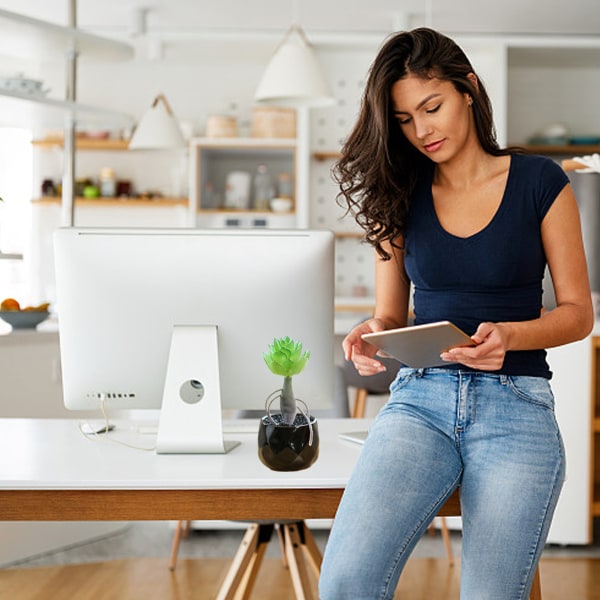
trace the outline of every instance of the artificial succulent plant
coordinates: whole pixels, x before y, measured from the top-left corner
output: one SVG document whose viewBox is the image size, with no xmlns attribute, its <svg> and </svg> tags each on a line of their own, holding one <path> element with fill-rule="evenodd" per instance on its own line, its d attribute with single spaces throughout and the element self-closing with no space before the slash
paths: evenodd
<svg viewBox="0 0 600 600">
<path fill-rule="evenodd" d="M 283 386 L 280 392 L 280 409 L 283 422 L 289 425 L 293 425 L 297 412 L 297 404 L 292 385 L 292 377 L 302 372 L 310 356 L 310 351 L 303 351 L 302 343 L 295 341 L 288 337 L 283 338 L 275 338 L 269 348 L 268 352 L 263 353 L 264 360 L 271 372 L 277 375 L 283 376 Z"/>
</svg>

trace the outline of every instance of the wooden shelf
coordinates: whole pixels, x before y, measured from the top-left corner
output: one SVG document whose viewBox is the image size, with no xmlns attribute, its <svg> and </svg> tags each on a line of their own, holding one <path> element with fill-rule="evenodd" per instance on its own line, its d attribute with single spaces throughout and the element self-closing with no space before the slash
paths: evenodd
<svg viewBox="0 0 600 600">
<path fill-rule="evenodd" d="M 525 150 L 534 154 L 551 155 L 567 155 L 578 156 L 596 153 L 600 153 L 600 144 L 591 145 L 583 144 L 552 145 L 536 144 L 509 144 L 509 146 L 517 146 L 525 149 Z M 314 159 L 320 161 L 333 160 L 338 159 L 342 154 L 338 151 L 316 151 L 312 153 Z"/>
<path fill-rule="evenodd" d="M 168 206 L 183 205 L 188 206 L 188 198 L 174 198 L 164 197 L 152 199 L 132 198 L 114 198 L 104 197 L 92 198 L 76 197 L 76 204 L 80 206 L 88 205 L 91 206 L 122 206 L 145 207 Z M 61 204 L 61 197 L 41 197 L 32 200 L 33 203 L 40 204 Z"/>
<path fill-rule="evenodd" d="M 348 297 L 337 297 L 335 300 L 335 312 L 343 312 L 366 313 L 372 314 L 375 308 L 375 299 L 372 297 Z"/>
<path fill-rule="evenodd" d="M 359 240 L 363 238 L 364 237 L 364 233 L 360 231 L 352 232 L 341 232 L 337 231 L 339 232 L 334 232 L 334 235 L 336 239 L 355 239 Z"/>
<path fill-rule="evenodd" d="M 282 216 L 295 214 L 295 210 L 285 211 L 262 210 L 249 208 L 245 209 L 222 208 L 206 209 L 200 207 L 197 211 L 198 214 L 205 215 L 228 215 L 237 216 L 249 214 L 254 215 L 282 215 Z"/>
<path fill-rule="evenodd" d="M 600 145 L 586 145 L 582 144 L 562 145 L 534 145 L 527 144 L 520 146 L 529 152 L 536 154 L 549 155 L 558 155 L 579 156 L 596 153 L 600 153 Z"/>
<path fill-rule="evenodd" d="M 219 138 L 195 137 L 190 140 L 191 147 L 198 146 L 211 149 L 240 150 L 250 149 L 255 150 L 274 148 L 279 149 L 285 148 L 294 149 L 297 145 L 297 138 L 273 138 L 243 137 Z"/>
<path fill-rule="evenodd" d="M 128 150 L 128 141 L 120 139 L 98 139 L 82 137 L 76 138 L 76 148 L 79 150 L 116 151 L 121 151 Z M 61 137 L 49 137 L 47 138 L 32 141 L 32 145 L 38 148 L 44 149 L 61 148 L 64 146 L 64 139 Z"/>
<path fill-rule="evenodd" d="M 320 161 L 333 160 L 338 159 L 342 154 L 338 151 L 315 151 L 312 156 L 315 160 Z"/>
</svg>

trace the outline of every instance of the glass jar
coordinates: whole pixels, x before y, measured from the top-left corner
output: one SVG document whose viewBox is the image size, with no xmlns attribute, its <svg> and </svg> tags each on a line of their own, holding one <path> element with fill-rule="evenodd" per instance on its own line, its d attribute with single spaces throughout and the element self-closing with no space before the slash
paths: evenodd
<svg viewBox="0 0 600 600">
<path fill-rule="evenodd" d="M 269 204 L 275 193 L 273 182 L 265 164 L 259 164 L 257 167 L 257 171 L 254 177 L 253 186 L 253 191 L 254 195 L 253 200 L 253 208 L 257 210 L 269 210 Z"/>
<path fill-rule="evenodd" d="M 294 190 L 293 179 L 291 174 L 286 172 L 282 172 L 278 174 L 278 197 L 284 198 L 288 198 L 293 199 L 294 195 Z"/>
<path fill-rule="evenodd" d="M 103 168 L 100 172 L 100 192 L 101 196 L 106 197 L 116 197 L 116 179 L 114 170 L 111 168 Z"/>
</svg>

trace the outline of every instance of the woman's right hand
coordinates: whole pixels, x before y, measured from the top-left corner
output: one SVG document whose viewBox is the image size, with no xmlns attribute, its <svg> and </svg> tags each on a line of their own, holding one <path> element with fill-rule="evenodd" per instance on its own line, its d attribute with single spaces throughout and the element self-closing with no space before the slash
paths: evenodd
<svg viewBox="0 0 600 600">
<path fill-rule="evenodd" d="M 378 348 L 362 339 L 362 334 L 383 331 L 385 328 L 382 319 L 373 318 L 356 325 L 343 341 L 343 349 L 346 360 L 352 361 L 359 374 L 365 376 L 374 375 L 386 370 L 385 366 L 375 358 Z"/>
</svg>

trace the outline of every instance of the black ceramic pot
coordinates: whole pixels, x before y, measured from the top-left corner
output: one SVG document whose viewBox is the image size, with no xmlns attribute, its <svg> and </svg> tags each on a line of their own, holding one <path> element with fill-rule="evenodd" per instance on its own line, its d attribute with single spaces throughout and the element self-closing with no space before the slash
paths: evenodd
<svg viewBox="0 0 600 600">
<path fill-rule="evenodd" d="M 319 438 L 317 422 L 315 417 L 310 416 L 310 425 L 304 414 L 297 414 L 293 425 L 284 424 L 279 413 L 262 416 L 260 422 L 258 436 L 258 452 L 261 462 L 271 469 L 278 471 L 295 471 L 308 468 L 317 460 L 319 452 Z"/>
</svg>

